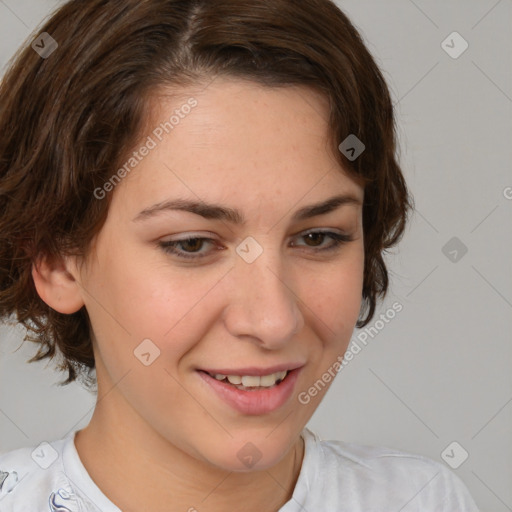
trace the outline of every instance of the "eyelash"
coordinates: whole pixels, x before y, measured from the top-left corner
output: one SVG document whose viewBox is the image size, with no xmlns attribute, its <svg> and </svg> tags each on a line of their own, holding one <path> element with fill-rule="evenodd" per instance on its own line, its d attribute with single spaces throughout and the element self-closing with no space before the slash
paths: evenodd
<svg viewBox="0 0 512 512">
<path fill-rule="evenodd" d="M 189 253 L 177 250 L 176 247 L 180 244 L 195 240 L 207 241 L 213 243 L 215 239 L 204 237 L 193 236 L 182 239 L 171 241 L 159 242 L 158 245 L 167 253 L 173 254 L 181 258 L 190 260 L 203 258 L 208 256 L 210 253 Z M 314 247 L 311 247 L 314 253 L 322 253 L 334 251 L 338 249 L 345 243 L 353 241 L 353 237 L 350 235 L 327 231 L 310 231 L 300 235 L 303 237 L 313 234 L 318 234 L 325 235 L 331 238 L 332 244 L 326 248 L 318 249 Z"/>
</svg>

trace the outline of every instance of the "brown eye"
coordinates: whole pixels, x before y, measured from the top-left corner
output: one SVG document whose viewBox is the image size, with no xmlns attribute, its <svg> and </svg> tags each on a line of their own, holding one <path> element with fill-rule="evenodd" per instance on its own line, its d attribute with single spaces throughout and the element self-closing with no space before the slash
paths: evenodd
<svg viewBox="0 0 512 512">
<path fill-rule="evenodd" d="M 199 251 L 202 247 L 204 239 L 198 238 L 189 238 L 191 239 L 184 240 L 179 242 L 179 243 L 183 249 L 187 252 L 195 252 Z"/>
<path fill-rule="evenodd" d="M 305 240 L 307 240 L 312 243 L 308 245 L 315 247 L 322 244 L 326 234 L 322 232 L 313 232 L 306 235 L 304 235 Z"/>
<path fill-rule="evenodd" d="M 213 239 L 201 237 L 190 237 L 185 239 L 159 242 L 158 245 L 166 252 L 175 255 L 180 258 L 197 259 L 205 257 L 211 254 L 211 251 L 201 251 L 205 244 L 213 245 L 214 241 Z"/>
<path fill-rule="evenodd" d="M 299 247 L 311 248 L 315 252 L 319 252 L 335 250 L 345 243 L 353 240 L 352 236 L 347 234 L 328 231 L 311 231 L 299 236 L 299 240 L 301 238 L 305 240 L 306 244 L 305 245 L 299 244 L 293 244 Z M 331 242 L 329 245 L 323 246 L 325 240 L 330 238 Z"/>
</svg>

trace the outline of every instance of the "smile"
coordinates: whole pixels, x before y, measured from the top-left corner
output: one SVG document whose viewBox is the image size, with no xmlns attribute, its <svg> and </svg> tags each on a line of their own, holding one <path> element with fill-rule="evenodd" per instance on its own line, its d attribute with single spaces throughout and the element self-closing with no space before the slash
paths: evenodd
<svg viewBox="0 0 512 512">
<path fill-rule="evenodd" d="M 209 375 L 220 381 L 226 382 L 233 385 L 238 389 L 247 390 L 263 387 L 264 388 L 270 388 L 283 381 L 288 374 L 287 370 L 277 372 L 262 376 L 246 375 L 234 375 L 212 374 L 208 372 Z"/>
<path fill-rule="evenodd" d="M 206 391 L 218 400 L 243 414 L 252 415 L 258 415 L 267 414 L 277 410 L 289 402 L 295 389 L 298 376 L 303 366 L 288 370 L 283 369 L 269 373 L 246 370 L 239 375 L 197 370 Z M 260 375 L 251 375 L 251 373 L 260 373 Z"/>
</svg>

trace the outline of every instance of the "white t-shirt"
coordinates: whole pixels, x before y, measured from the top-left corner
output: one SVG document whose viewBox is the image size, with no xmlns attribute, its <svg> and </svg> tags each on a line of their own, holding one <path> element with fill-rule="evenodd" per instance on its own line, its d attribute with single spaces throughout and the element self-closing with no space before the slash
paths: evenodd
<svg viewBox="0 0 512 512">
<path fill-rule="evenodd" d="M 282 506 L 279 512 L 456 512 L 478 512 L 476 505 L 460 478 L 444 465 L 422 456 L 410 454 L 387 448 L 367 446 L 339 441 L 324 441 L 306 427 L 302 433 L 305 443 L 304 459 L 292 499 Z M 36 448 L 22 448 L 0 455 L 0 512 L 120 512 L 119 508 L 108 499 L 90 477 L 80 460 L 74 444 L 75 432 L 71 432 L 66 438 L 48 443 L 43 443 Z"/>
</svg>

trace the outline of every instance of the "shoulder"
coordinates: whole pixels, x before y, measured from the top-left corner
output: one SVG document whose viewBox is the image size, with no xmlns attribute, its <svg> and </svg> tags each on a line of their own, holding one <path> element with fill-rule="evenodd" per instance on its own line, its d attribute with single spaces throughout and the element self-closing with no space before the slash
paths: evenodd
<svg viewBox="0 0 512 512">
<path fill-rule="evenodd" d="M 51 512 L 63 510 L 73 512 L 78 509 L 73 493 L 65 474 L 62 463 L 62 450 L 69 438 L 48 442 L 44 442 L 36 446 L 24 447 L 0 454 L 0 511 L 5 512 L 24 512 L 28 510 L 37 510 L 43 512 Z"/>
<path fill-rule="evenodd" d="M 445 475 L 450 472 L 444 465 L 427 457 L 417 454 L 409 453 L 385 446 L 372 446 L 336 440 L 322 440 L 317 436 L 318 447 L 326 461 L 332 463 L 342 463 L 347 470 L 356 472 L 362 475 L 371 475 L 375 476 L 385 473 L 389 479 L 405 477 L 416 479 L 438 473 Z"/>
<path fill-rule="evenodd" d="M 306 429 L 310 451 L 317 451 L 316 463 L 320 464 L 321 471 L 331 475 L 338 483 L 343 485 L 344 493 L 353 493 L 352 499 L 360 503 L 366 503 L 369 511 L 375 503 L 385 503 L 403 510 L 434 510 L 438 511 L 479 512 L 462 480 L 445 465 L 424 456 L 386 447 L 364 445 L 335 440 L 321 440 L 319 436 Z"/>
</svg>

